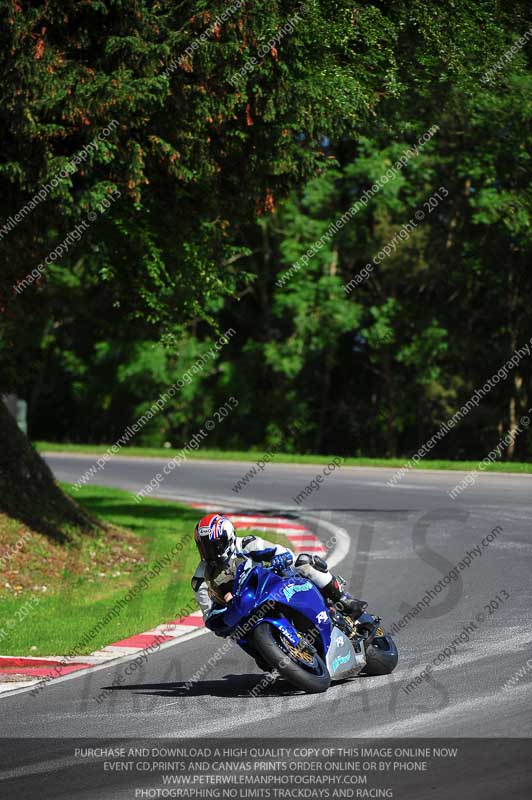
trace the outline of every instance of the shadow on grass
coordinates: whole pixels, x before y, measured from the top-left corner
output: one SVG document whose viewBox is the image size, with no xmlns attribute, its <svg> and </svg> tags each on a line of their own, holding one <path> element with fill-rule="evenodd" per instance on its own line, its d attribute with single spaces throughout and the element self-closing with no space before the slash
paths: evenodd
<svg viewBox="0 0 532 800">
<path fill-rule="evenodd" d="M 65 545 L 73 542 L 78 535 L 93 536 L 105 527 L 102 522 L 90 514 L 90 510 L 82 508 L 67 495 L 63 495 L 59 491 L 32 497 L 38 493 L 33 491 L 21 498 L 4 497 L 0 499 L 0 512 L 24 525 L 32 531 L 43 535 L 52 542 L 58 545 Z"/>
<path fill-rule="evenodd" d="M 197 522 L 198 512 L 194 510 L 165 502 L 135 503 L 94 494 L 95 495 L 84 495 L 78 498 L 78 503 L 91 513 L 109 519 L 127 517 L 127 528 L 144 527 L 146 523 L 152 522 L 165 523 L 172 528 L 178 521 L 193 525 Z M 137 519 L 139 524 L 134 524 Z"/>
</svg>

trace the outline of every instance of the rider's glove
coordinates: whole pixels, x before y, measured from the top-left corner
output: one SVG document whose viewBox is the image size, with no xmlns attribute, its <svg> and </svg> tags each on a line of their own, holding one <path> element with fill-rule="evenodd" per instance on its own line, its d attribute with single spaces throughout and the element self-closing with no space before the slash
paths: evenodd
<svg viewBox="0 0 532 800">
<path fill-rule="evenodd" d="M 276 555 L 271 559 L 271 567 L 275 570 L 281 570 L 285 569 L 291 565 L 293 561 L 293 558 L 291 554 L 287 552 L 288 553 L 284 553 Z"/>
</svg>

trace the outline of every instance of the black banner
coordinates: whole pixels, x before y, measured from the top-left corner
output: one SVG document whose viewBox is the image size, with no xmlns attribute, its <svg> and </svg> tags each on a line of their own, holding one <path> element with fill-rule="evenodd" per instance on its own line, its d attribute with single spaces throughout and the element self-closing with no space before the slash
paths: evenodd
<svg viewBox="0 0 532 800">
<path fill-rule="evenodd" d="M 464 798 L 499 799 L 507 795 L 518 800 L 532 796 L 532 740 L 528 739 L 302 739 L 129 739 L 119 740 L 1 739 L 0 797 L 49 800 L 68 798 L 155 800 L 185 798 L 189 800 L 263 798 L 267 800 L 292 800 L 349 798 L 360 799 L 394 798 L 398 800 L 457 800 Z"/>
</svg>

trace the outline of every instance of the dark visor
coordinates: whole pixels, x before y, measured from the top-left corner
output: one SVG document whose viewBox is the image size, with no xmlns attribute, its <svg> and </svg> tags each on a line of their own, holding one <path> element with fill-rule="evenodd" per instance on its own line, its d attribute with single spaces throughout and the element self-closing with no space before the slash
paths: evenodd
<svg viewBox="0 0 532 800">
<path fill-rule="evenodd" d="M 223 554 L 227 547 L 227 542 L 224 538 L 212 539 L 205 537 L 201 537 L 201 551 L 203 558 L 207 561 L 215 561 Z"/>
</svg>

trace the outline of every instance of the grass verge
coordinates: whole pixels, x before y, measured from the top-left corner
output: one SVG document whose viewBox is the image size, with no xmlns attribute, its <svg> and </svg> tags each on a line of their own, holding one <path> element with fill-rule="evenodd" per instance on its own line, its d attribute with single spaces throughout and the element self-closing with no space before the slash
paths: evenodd
<svg viewBox="0 0 532 800">
<path fill-rule="evenodd" d="M 255 462 L 264 458 L 265 451 L 227 451 L 203 449 L 198 451 L 192 451 L 187 454 L 188 459 Z M 110 446 L 44 442 L 40 441 L 33 444 L 41 452 L 58 452 L 103 455 Z M 468 471 L 478 469 L 479 461 L 425 460 L 419 462 L 413 469 L 422 469 Z M 382 458 L 346 457 L 343 466 L 377 467 L 386 468 L 400 468 L 408 461 L 408 457 L 402 458 Z M 271 462 L 282 463 L 311 464 L 321 465 L 329 463 L 334 456 L 284 453 L 275 453 Z M 124 456 L 149 457 L 170 459 L 176 454 L 176 450 L 172 449 L 148 447 L 123 447 L 117 455 Z M 485 472 L 519 473 L 532 474 L 532 463 L 520 462 L 495 462 L 485 466 Z"/>
<path fill-rule="evenodd" d="M 191 535 L 198 518 L 198 511 L 173 502 L 151 499 L 137 505 L 129 492 L 90 485 L 75 493 L 76 502 L 106 523 L 101 531 L 92 536 L 76 537 L 67 545 L 51 542 L 41 534 L 22 526 L 19 522 L 0 515 L 0 555 L 8 554 L 0 585 L 0 654 L 5 655 L 63 655 L 72 652 L 82 655 L 190 612 L 196 608 L 189 581 L 199 558 Z M 141 589 L 121 607 L 115 606 L 132 588 L 141 585 Z M 108 614 L 114 606 L 120 612 L 108 619 Z M 287 544 L 282 537 L 268 537 Z"/>
</svg>

